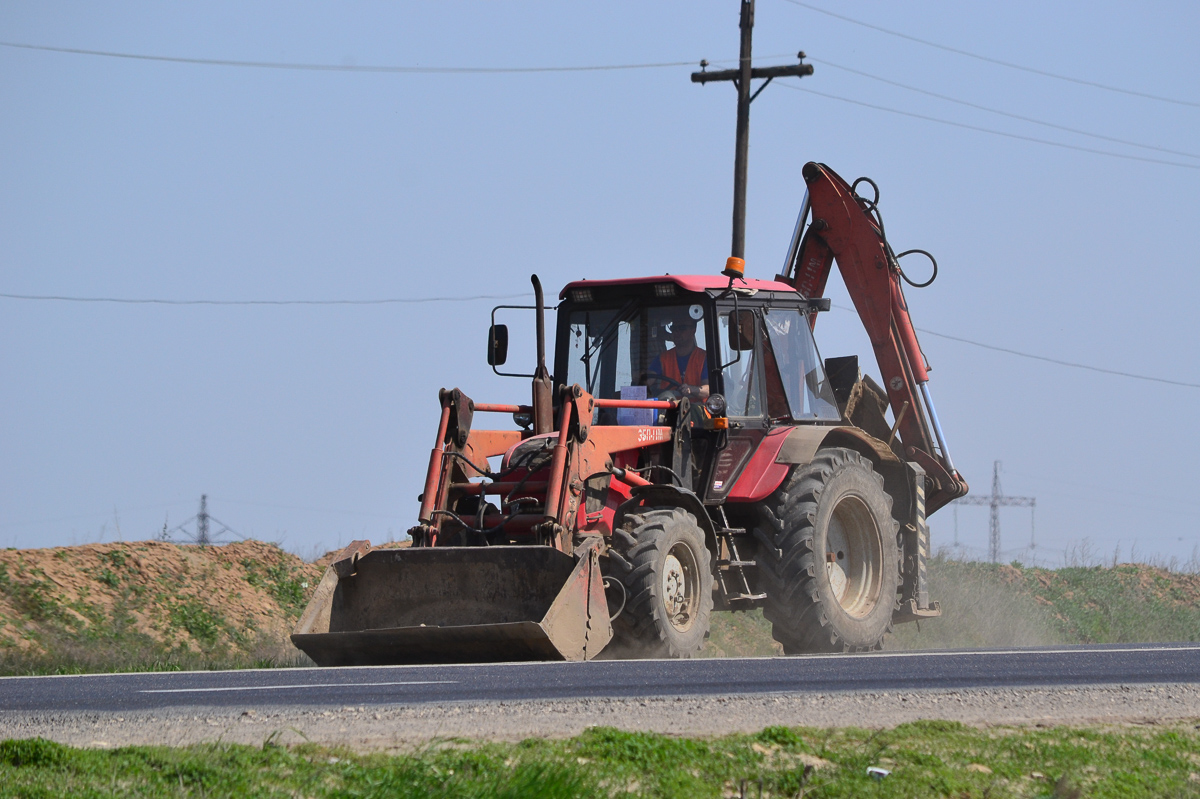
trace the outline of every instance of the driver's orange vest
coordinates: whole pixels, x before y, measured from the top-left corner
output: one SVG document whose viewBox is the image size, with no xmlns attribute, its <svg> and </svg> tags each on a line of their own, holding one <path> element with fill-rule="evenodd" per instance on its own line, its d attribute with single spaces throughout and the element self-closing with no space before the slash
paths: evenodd
<svg viewBox="0 0 1200 799">
<path fill-rule="evenodd" d="M 703 373 L 706 355 L 705 351 L 697 347 L 692 352 L 688 359 L 684 374 L 681 376 L 677 357 L 674 349 L 664 351 L 661 356 L 663 375 L 684 385 L 699 386 L 703 384 Z"/>
</svg>

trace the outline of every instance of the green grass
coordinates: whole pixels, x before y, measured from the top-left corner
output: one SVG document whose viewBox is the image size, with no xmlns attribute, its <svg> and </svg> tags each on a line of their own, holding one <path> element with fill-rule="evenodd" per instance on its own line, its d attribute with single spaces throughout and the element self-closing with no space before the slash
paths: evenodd
<svg viewBox="0 0 1200 799">
<path fill-rule="evenodd" d="M 1070 639 L 1086 643 L 1183 641 L 1200 642 L 1200 608 L 1185 595 L 1176 581 L 1161 573 L 1148 572 L 1132 565 L 1119 565 L 1113 568 L 1068 568 L 1057 570 L 1048 585 L 1033 587 L 1029 582 L 1037 580 L 1038 570 L 1022 569 L 1027 590 L 1035 591 L 1051 604 L 1057 627 Z"/>
<path fill-rule="evenodd" d="M 217 643 L 221 634 L 227 630 L 228 626 L 220 615 L 212 611 L 195 599 L 174 604 L 170 612 L 170 618 L 174 625 L 187 631 L 189 635 L 203 646 L 211 647 Z"/>
<path fill-rule="evenodd" d="M 516 744 L 441 741 L 406 755 L 360 754 L 310 745 L 292 747 L 213 744 L 182 748 L 130 747 L 112 750 L 75 749 L 39 739 L 0 742 L 0 784 L 8 797 L 180 796 L 323 797 L 711 797 L 738 796 L 744 782 L 747 795 L 771 797 L 1113 797 L 1200 797 L 1200 732 L 1193 728 L 1108 730 L 1073 728 L 979 730 L 951 722 L 926 721 L 882 731 L 770 727 L 757 734 L 698 740 L 596 727 L 567 740 L 530 739 Z M 885 767 L 891 775 L 877 781 L 866 774 L 869 766 Z"/>
<path fill-rule="evenodd" d="M 247 583 L 255 587 L 263 588 L 269 592 L 282 608 L 298 616 L 306 604 L 309 592 L 301 579 L 287 562 L 281 561 L 273 565 L 265 566 L 249 558 L 241 559 L 241 564 L 245 570 Z"/>
<path fill-rule="evenodd" d="M 50 654 L 25 655 L 18 652 L 0 652 L 0 676 L 69 675 L 74 674 L 199 671 L 278 668 L 313 666 L 312 661 L 299 652 L 281 651 L 278 641 L 268 640 L 241 651 L 228 651 L 216 654 L 192 651 L 182 647 L 166 648 L 152 641 L 140 641 L 131 637 L 83 644 L 75 640 L 61 640 L 51 643 Z"/>
<path fill-rule="evenodd" d="M 11 597 L 15 607 L 31 620 L 38 621 L 61 621 L 65 618 L 62 609 L 53 598 L 53 586 L 46 580 L 43 572 L 35 569 L 24 581 L 19 581 L 9 574 L 6 564 L 0 563 L 0 590 Z"/>
</svg>

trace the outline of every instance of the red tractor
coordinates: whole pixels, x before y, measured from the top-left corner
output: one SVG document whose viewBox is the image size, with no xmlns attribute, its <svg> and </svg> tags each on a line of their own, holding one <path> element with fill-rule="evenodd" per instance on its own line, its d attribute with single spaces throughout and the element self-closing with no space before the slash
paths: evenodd
<svg viewBox="0 0 1200 799">
<path fill-rule="evenodd" d="M 902 295 L 903 272 L 886 239 L 877 207 L 823 164 L 808 163 L 803 172 L 808 189 L 782 273 L 770 281 L 744 278 L 742 260 L 730 257 L 723 274 L 571 282 L 560 293 L 553 375 L 546 367 L 542 287 L 535 276 L 538 354 L 530 405 L 477 403 L 458 389 L 441 391 L 441 416 L 410 548 L 372 548 L 366 541 L 352 543 L 329 568 L 291 639 L 320 665 L 695 656 L 706 640 L 712 612 L 762 608 L 786 654 L 877 650 L 894 624 L 940 614 L 927 589 L 928 515 L 968 490 L 953 465 L 929 394 L 927 369 Z M 830 309 L 823 290 L 835 259 L 872 343 L 884 385 L 860 373 L 857 357 L 820 359 L 812 334 L 819 312 Z M 506 363 L 508 328 L 492 324 L 487 355 L 494 369 Z M 511 416 L 510 430 L 478 425 L 481 414 Z"/>
</svg>

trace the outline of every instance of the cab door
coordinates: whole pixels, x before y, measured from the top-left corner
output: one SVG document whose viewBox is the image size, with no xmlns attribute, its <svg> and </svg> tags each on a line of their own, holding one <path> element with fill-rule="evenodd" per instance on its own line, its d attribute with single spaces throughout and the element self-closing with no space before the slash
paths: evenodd
<svg viewBox="0 0 1200 799">
<path fill-rule="evenodd" d="M 715 327 L 718 376 L 714 381 L 713 390 L 721 393 L 726 401 L 729 429 L 721 434 L 705 478 L 704 501 L 711 504 L 721 503 L 725 500 L 740 474 L 766 434 L 768 427 L 762 351 L 762 328 L 758 309 L 739 303 L 738 308 L 718 306 L 718 319 Z"/>
</svg>

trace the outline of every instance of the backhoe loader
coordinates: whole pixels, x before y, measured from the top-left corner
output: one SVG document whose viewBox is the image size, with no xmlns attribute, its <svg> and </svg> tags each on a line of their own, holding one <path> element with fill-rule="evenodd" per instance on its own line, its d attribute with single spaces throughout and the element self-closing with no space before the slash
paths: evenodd
<svg viewBox="0 0 1200 799">
<path fill-rule="evenodd" d="M 785 654 L 878 650 L 893 625 L 940 614 L 928 591 L 926 564 L 931 549 L 926 516 L 969 489 L 953 464 L 929 391 L 928 370 L 905 303 L 900 262 L 887 242 L 876 196 L 867 199 L 824 164 L 808 163 L 803 170 L 807 190 L 781 273 L 770 280 L 747 278 L 743 259 L 730 257 L 721 273 L 573 281 L 560 292 L 552 373 L 546 362 L 543 287 L 534 275 L 537 351 L 529 403 L 497 404 L 476 401 L 457 388 L 440 392 L 441 413 L 409 548 L 377 548 L 356 540 L 331 563 L 291 637 L 319 665 L 346 665 L 695 656 L 706 640 L 713 612 L 761 608 Z M 836 262 L 874 350 L 882 382 L 862 374 L 856 356 L 821 360 L 812 334 L 819 314 L 831 308 L 823 290 Z M 487 360 L 498 373 L 507 360 L 508 330 L 493 314 L 487 342 Z M 497 415 L 512 419 L 511 427 L 480 423 Z"/>
</svg>

